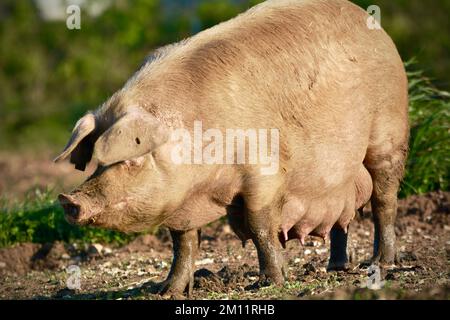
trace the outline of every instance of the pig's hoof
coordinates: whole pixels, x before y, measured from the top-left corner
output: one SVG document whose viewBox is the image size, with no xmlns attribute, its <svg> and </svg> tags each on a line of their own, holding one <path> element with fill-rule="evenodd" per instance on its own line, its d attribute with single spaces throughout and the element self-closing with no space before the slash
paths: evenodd
<svg viewBox="0 0 450 320">
<path fill-rule="evenodd" d="M 327 272 L 340 271 L 346 271 L 350 270 L 350 266 L 349 263 L 345 262 L 330 262 L 327 267 Z"/>
<path fill-rule="evenodd" d="M 360 269 L 368 269 L 374 266 L 376 266 L 383 270 L 390 270 L 395 269 L 396 266 L 394 262 L 388 262 L 380 260 L 380 258 L 378 257 L 373 257 L 373 258 L 366 260 L 360 263 L 359 266 Z"/>
<path fill-rule="evenodd" d="M 162 297 L 163 299 L 176 300 L 180 300 L 185 299 L 184 292 L 184 290 L 176 288 L 172 288 L 170 285 L 166 284 L 163 283 L 159 289 L 158 292 Z"/>
<path fill-rule="evenodd" d="M 168 279 L 159 284 L 159 287 L 157 293 L 166 299 L 185 299 L 184 292 L 187 292 L 189 298 L 192 294 L 192 287 L 189 281 L 187 283 L 184 281 L 173 279 Z"/>
<path fill-rule="evenodd" d="M 271 286 L 273 285 L 280 286 L 283 284 L 284 280 L 282 277 L 281 279 L 268 276 L 269 275 L 262 274 L 256 282 L 252 284 L 245 287 L 245 290 L 257 290 L 261 288 Z"/>
<path fill-rule="evenodd" d="M 162 298 L 168 300 L 185 300 L 186 298 L 183 293 L 175 292 L 177 293 L 171 292 L 170 291 L 163 294 L 162 293 Z"/>
</svg>

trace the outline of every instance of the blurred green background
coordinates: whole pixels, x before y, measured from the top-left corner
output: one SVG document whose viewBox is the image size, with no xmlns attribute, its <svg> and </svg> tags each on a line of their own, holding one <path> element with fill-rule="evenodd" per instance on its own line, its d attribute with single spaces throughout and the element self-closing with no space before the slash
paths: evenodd
<svg viewBox="0 0 450 320">
<path fill-rule="evenodd" d="M 0 149 L 11 148 L 60 148 L 66 141 L 68 133 L 77 119 L 87 110 L 95 108 L 122 85 L 138 67 L 150 50 L 156 47 L 182 39 L 205 28 L 232 17 L 261 1 L 253 0 L 238 1 L 226 0 L 188 1 L 138 0 L 99 0 L 83 1 L 81 16 L 81 30 L 67 30 L 65 16 L 59 20 L 46 19 L 38 4 L 45 3 L 49 6 L 56 6 L 55 3 L 77 3 L 78 1 L 40 0 L 1 0 L 0 8 Z M 381 7 L 382 25 L 394 39 L 404 60 L 416 57 L 419 65 L 440 89 L 448 88 L 450 81 L 450 62 L 448 58 L 450 48 L 449 29 L 450 0 L 425 1 L 419 0 L 358 0 L 354 2 L 365 8 L 375 3 Z M 101 14 L 89 15 L 88 7 L 99 3 L 109 4 Z"/>
<path fill-rule="evenodd" d="M 261 1 L 254 0 L 58 0 L 0 0 L 0 154 L 7 158 L 6 163 L 15 161 L 10 154 L 31 154 L 33 158 L 40 154 L 54 154 L 64 146 L 77 119 L 87 111 L 95 108 L 123 85 L 126 80 L 137 70 L 146 55 L 154 48 L 180 40 L 238 14 Z M 449 22 L 450 0 L 354 0 L 363 8 L 376 4 L 381 8 L 381 24 L 394 40 L 407 67 L 409 79 L 411 135 L 406 175 L 400 193 L 401 197 L 437 190 L 448 190 L 450 172 L 450 94 L 446 91 L 450 83 L 450 62 L 448 58 L 450 51 Z M 130 237 L 113 232 L 88 228 L 76 228 L 65 223 L 61 208 L 54 202 L 54 190 L 42 191 L 33 188 L 31 196 L 11 206 L 5 194 L 0 194 L 0 247 L 23 241 L 43 242 L 57 240 L 89 239 L 93 241 L 124 242 Z M 69 30 L 66 26 L 66 6 L 72 3 L 81 3 L 81 30 Z M 0 162 L 0 179 L 4 179 L 6 191 L 14 182 L 2 177 L 9 168 Z M 24 180 L 29 180 L 38 174 L 32 168 L 30 177 L 25 175 Z M 47 159 L 48 172 L 55 171 Z"/>
</svg>

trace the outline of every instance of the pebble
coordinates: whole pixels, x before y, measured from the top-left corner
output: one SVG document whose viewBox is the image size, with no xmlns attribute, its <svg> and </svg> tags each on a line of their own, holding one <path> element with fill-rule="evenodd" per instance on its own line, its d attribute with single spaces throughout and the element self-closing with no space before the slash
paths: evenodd
<svg viewBox="0 0 450 320">
<path fill-rule="evenodd" d="M 169 265 L 164 261 L 162 261 L 155 264 L 156 268 L 163 269 L 167 267 Z"/>
<path fill-rule="evenodd" d="M 304 250 L 304 254 L 307 255 L 311 254 L 313 252 L 309 249 L 305 249 L 307 250 Z"/>
<path fill-rule="evenodd" d="M 210 258 L 204 258 L 206 259 L 199 260 L 195 262 L 195 265 L 200 266 L 198 265 L 203 265 L 210 264 L 214 263 L 214 259 Z"/>
<path fill-rule="evenodd" d="M 100 244 L 92 244 L 88 247 L 87 251 L 89 255 L 100 255 L 102 252 L 103 246 Z"/>
<path fill-rule="evenodd" d="M 316 254 L 322 254 L 327 252 L 329 250 L 326 248 L 320 248 L 322 249 L 317 249 L 315 250 Z"/>
<path fill-rule="evenodd" d="M 6 267 L 6 263 L 2 261 L 0 261 L 0 268 L 5 268 Z"/>
<path fill-rule="evenodd" d="M 225 234 L 229 234 L 232 233 L 232 230 L 230 226 L 228 225 L 224 225 L 222 230 Z"/>
</svg>

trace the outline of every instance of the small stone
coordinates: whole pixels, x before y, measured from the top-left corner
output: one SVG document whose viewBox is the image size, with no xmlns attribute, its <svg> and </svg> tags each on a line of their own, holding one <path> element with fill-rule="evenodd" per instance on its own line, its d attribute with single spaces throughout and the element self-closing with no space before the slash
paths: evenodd
<svg viewBox="0 0 450 320">
<path fill-rule="evenodd" d="M 204 258 L 206 259 L 199 260 L 195 262 L 195 265 L 200 266 L 198 265 L 203 265 L 210 264 L 214 263 L 214 259 L 210 258 Z"/>
<path fill-rule="evenodd" d="M 69 260 L 70 258 L 70 257 L 67 253 L 63 253 L 65 254 L 62 254 L 61 258 L 65 260 Z"/>
<path fill-rule="evenodd" d="M 301 259 L 299 258 L 295 258 L 294 261 L 295 264 L 299 264 L 301 261 Z"/>
<path fill-rule="evenodd" d="M 222 229 L 223 233 L 228 234 L 232 233 L 232 230 L 230 226 L 228 225 L 224 225 Z"/>
<path fill-rule="evenodd" d="M 166 262 L 165 261 L 161 261 L 157 263 L 156 263 L 155 267 L 159 269 L 163 269 L 167 267 L 168 266 Z"/>
<path fill-rule="evenodd" d="M 106 255 L 108 255 L 112 254 L 112 249 L 107 247 L 104 247 L 103 249 L 103 253 Z"/>
<path fill-rule="evenodd" d="M 101 244 L 92 244 L 88 247 L 87 251 L 89 256 L 90 255 L 93 256 L 97 255 L 101 255 L 103 247 Z"/>
<path fill-rule="evenodd" d="M 2 261 L 0 261 L 0 268 L 5 268 L 6 267 L 6 263 Z"/>
<path fill-rule="evenodd" d="M 304 254 L 307 255 L 311 254 L 313 252 L 309 249 L 305 249 L 307 250 L 304 250 Z"/>
</svg>

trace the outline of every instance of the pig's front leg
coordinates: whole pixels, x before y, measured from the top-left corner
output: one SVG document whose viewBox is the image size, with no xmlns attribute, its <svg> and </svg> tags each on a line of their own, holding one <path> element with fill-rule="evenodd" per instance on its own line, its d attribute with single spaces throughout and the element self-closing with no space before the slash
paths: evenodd
<svg viewBox="0 0 450 320">
<path fill-rule="evenodd" d="M 199 229 L 193 229 L 186 231 L 180 231 L 170 230 L 171 235 L 173 242 L 173 262 L 168 277 L 161 285 L 160 293 L 167 297 L 173 296 L 176 297 L 183 294 L 187 288 L 188 296 L 192 295 L 194 280 L 194 264 L 199 245 L 200 233 Z"/>
</svg>

